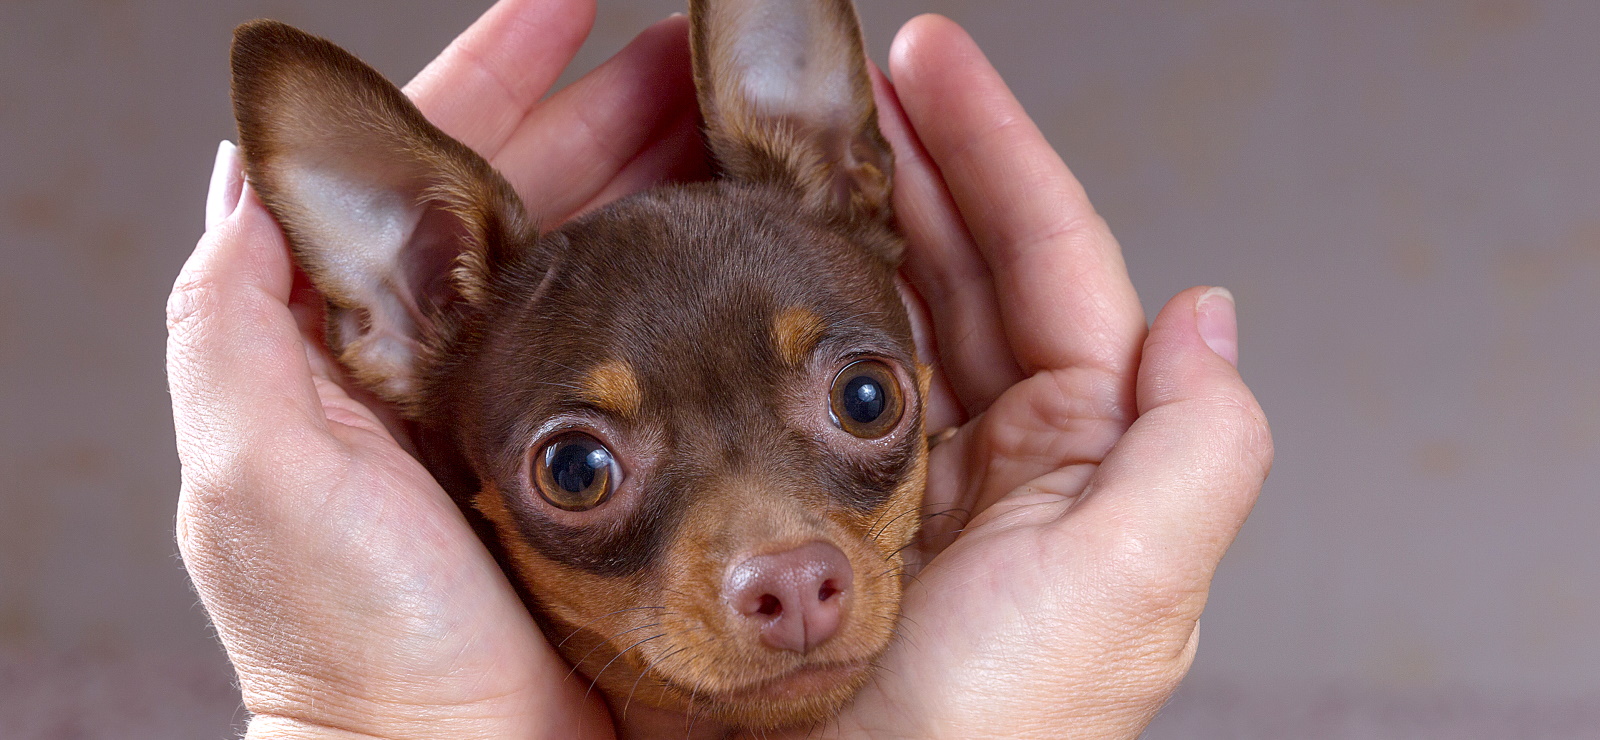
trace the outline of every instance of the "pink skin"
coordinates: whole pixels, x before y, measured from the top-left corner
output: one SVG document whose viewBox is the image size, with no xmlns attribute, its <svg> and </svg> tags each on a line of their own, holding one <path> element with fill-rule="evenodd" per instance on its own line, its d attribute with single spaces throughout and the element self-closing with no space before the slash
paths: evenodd
<svg viewBox="0 0 1600 740">
<path fill-rule="evenodd" d="M 1148 328 L 1115 242 L 1077 183 L 967 35 L 947 19 L 925 15 L 906 24 L 890 51 L 893 85 L 877 80 L 882 124 L 897 153 L 895 209 L 911 243 L 904 275 L 919 324 L 919 345 L 936 371 L 929 425 L 958 430 L 930 456 L 929 513 L 960 509 L 962 516 L 930 518 L 917 554 L 923 567 L 907 589 L 901 633 L 869 687 L 822 733 L 831 737 L 1136 737 L 1189 668 L 1211 576 L 1254 502 L 1272 459 L 1271 439 L 1262 413 L 1234 368 L 1239 353 L 1232 297 L 1199 287 L 1175 296 Z M 594 738 L 686 734 L 681 718 L 634 707 L 623 729 L 551 649 L 454 506 L 359 393 L 349 392 L 317 341 L 314 297 L 295 276 L 280 232 L 224 156 L 208 227 L 169 299 L 168 366 L 183 475 L 177 530 L 186 565 L 238 672 L 253 738 Z M 502 0 L 406 88 L 428 116 L 489 158 L 550 222 L 667 178 L 697 177 L 706 171 L 694 124 L 683 19 L 662 21 L 581 83 L 543 99 L 593 22 L 592 0 Z"/>
<path fill-rule="evenodd" d="M 821 542 L 812 542 L 786 551 L 747 558 L 729 569 L 724 585 L 724 597 L 735 612 L 741 615 L 759 630 L 762 643 L 773 649 L 805 653 L 831 639 L 845 616 L 854 574 L 849 561 L 837 546 Z"/>
</svg>

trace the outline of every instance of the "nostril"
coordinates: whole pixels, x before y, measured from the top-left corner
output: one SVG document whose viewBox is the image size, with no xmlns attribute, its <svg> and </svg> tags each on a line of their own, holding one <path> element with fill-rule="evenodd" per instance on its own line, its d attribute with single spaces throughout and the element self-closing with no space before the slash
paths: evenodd
<svg viewBox="0 0 1600 740">
<path fill-rule="evenodd" d="M 766 616 L 777 616 L 781 614 L 783 609 L 781 600 L 775 596 L 768 594 L 764 594 L 759 598 L 756 613 Z"/>
<path fill-rule="evenodd" d="M 818 592 L 818 600 L 824 602 L 841 592 L 835 585 L 834 581 L 828 580 L 823 583 Z"/>
</svg>

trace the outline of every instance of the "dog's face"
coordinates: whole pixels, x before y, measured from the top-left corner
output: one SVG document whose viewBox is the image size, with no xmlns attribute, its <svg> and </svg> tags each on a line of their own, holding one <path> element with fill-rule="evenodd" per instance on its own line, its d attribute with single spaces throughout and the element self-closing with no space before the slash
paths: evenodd
<svg viewBox="0 0 1600 740">
<path fill-rule="evenodd" d="M 762 724 L 827 711 L 849 695 L 888 640 L 900 596 L 899 553 L 915 523 L 923 482 L 920 396 L 904 313 L 880 259 L 859 249 L 862 239 L 892 244 L 876 227 L 856 233 L 825 221 L 795 216 L 791 200 L 774 191 L 719 183 L 654 191 L 565 226 L 530 252 L 531 260 L 489 290 L 503 310 L 485 316 L 453 369 L 434 378 L 438 410 L 462 424 L 463 443 L 481 486 L 474 503 L 494 524 L 519 575 L 526 579 L 564 653 L 611 695 L 651 704 L 716 711 L 743 724 Z M 584 256 L 548 270 L 558 251 Z"/>
<path fill-rule="evenodd" d="M 665 187 L 627 198 L 541 235 L 505 182 L 483 160 L 427 123 L 393 86 L 334 46 L 276 23 L 242 26 L 235 47 L 235 102 L 249 179 L 289 234 L 298 260 L 329 300 L 329 340 L 353 375 L 416 421 L 423 455 L 441 481 L 484 518 L 495 545 L 558 649 L 604 691 L 619 714 L 630 703 L 707 714 L 736 725 L 769 727 L 821 719 L 852 696 L 888 643 L 898 614 L 904 550 L 917 530 L 926 456 L 921 399 L 926 389 L 894 278 L 901 244 L 889 225 L 890 152 L 878 132 L 854 12 L 847 0 L 708 2 L 690 3 L 696 75 L 709 141 L 724 176 L 713 182 Z"/>
</svg>

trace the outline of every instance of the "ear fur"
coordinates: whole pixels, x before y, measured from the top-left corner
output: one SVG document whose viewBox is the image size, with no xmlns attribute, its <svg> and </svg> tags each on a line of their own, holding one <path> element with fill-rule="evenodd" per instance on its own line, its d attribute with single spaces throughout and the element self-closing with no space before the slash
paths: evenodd
<svg viewBox="0 0 1600 740">
<path fill-rule="evenodd" d="M 421 364 L 449 330 L 451 313 L 460 303 L 481 300 L 490 269 L 537 232 L 510 186 L 480 155 L 432 126 L 403 94 L 377 72 L 332 43 L 274 21 L 254 21 L 236 29 L 232 55 L 234 107 L 248 180 L 284 229 L 300 264 L 329 301 L 329 344 L 362 383 L 403 408 L 413 404 Z"/>
<path fill-rule="evenodd" d="M 857 16 L 851 0 L 690 0 L 691 42 L 696 82 L 709 145 L 727 177 L 794 188 L 813 209 L 852 219 L 889 221 L 893 154 L 878 128 L 871 83 Z"/>
</svg>

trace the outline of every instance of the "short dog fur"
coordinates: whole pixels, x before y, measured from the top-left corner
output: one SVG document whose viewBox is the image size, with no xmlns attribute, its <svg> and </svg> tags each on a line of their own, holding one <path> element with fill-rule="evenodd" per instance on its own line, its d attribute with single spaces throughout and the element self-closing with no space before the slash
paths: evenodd
<svg viewBox="0 0 1600 740">
<path fill-rule="evenodd" d="M 857 19 L 849 0 L 694 0 L 690 5 L 695 78 L 716 180 L 663 185 L 542 232 L 506 181 L 481 157 L 432 126 L 396 87 L 335 45 L 279 23 L 258 20 L 237 29 L 233 54 L 234 103 L 248 180 L 287 233 L 298 263 L 328 300 L 328 343 L 355 380 L 401 411 L 429 468 L 481 529 L 554 646 L 600 689 L 619 718 L 630 704 L 689 714 L 734 727 L 766 728 L 817 722 L 837 711 L 867 679 L 894 632 L 902 589 L 903 555 L 917 530 L 927 447 L 921 424 L 927 373 L 917 365 L 909 321 L 894 281 L 902 246 L 890 210 L 891 151 L 879 132 Z"/>
</svg>

